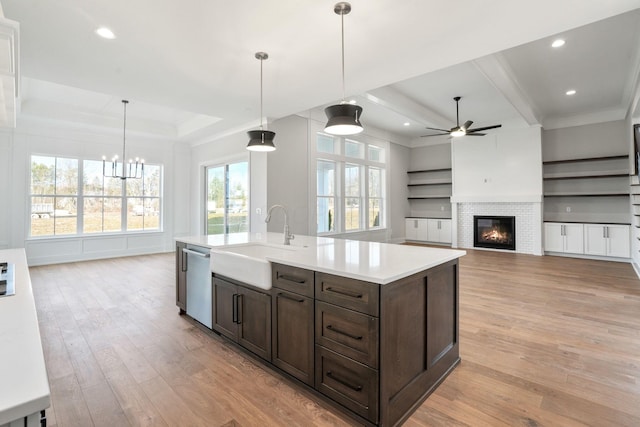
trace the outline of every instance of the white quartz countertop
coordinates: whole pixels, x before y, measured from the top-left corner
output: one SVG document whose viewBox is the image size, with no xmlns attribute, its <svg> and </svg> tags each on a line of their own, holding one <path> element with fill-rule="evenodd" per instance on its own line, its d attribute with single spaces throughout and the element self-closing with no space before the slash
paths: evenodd
<svg viewBox="0 0 640 427">
<path fill-rule="evenodd" d="M 291 248 L 283 249 L 283 233 L 232 233 L 234 234 L 219 235 L 179 237 L 174 240 L 184 243 L 219 250 L 228 247 L 258 243 L 274 246 L 273 253 L 266 257 L 269 261 L 381 284 L 386 284 L 458 258 L 467 253 L 462 250 L 405 245 L 297 235 L 291 242 Z"/>
<path fill-rule="evenodd" d="M 0 261 L 15 264 L 15 295 L 0 297 L 0 426 L 40 411 L 50 406 L 50 392 L 39 330 L 34 298 L 24 249 L 0 250 Z"/>
</svg>

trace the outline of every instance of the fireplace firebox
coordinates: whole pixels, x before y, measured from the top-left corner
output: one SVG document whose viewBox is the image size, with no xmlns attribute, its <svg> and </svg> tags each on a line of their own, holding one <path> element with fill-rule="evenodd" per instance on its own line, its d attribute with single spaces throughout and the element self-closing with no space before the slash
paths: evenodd
<svg viewBox="0 0 640 427">
<path fill-rule="evenodd" d="M 515 216 L 474 216 L 474 247 L 497 249 L 516 250 Z"/>
</svg>

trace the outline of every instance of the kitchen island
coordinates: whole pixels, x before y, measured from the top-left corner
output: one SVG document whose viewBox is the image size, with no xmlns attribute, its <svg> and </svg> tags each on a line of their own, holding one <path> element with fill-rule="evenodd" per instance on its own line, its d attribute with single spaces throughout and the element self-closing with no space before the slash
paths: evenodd
<svg viewBox="0 0 640 427">
<path fill-rule="evenodd" d="M 211 249 L 212 281 L 212 329 L 259 357 L 362 424 L 383 426 L 398 425 L 406 420 L 459 362 L 458 307 L 458 259 L 465 251 L 297 235 L 290 248 L 282 245 L 282 233 L 255 234 L 241 233 L 227 235 L 177 238 L 177 248 L 191 245 Z M 216 274 L 214 259 L 223 252 L 251 245 L 262 245 L 269 248 L 266 258 L 270 262 L 271 274 L 269 283 L 245 283 L 230 274 Z M 177 252 L 177 301 L 180 294 L 181 252 Z M 189 306 L 189 299 L 180 303 Z"/>
<path fill-rule="evenodd" d="M 24 249 L 0 250 L 0 262 L 7 262 L 13 267 L 14 295 L 0 297 L 0 373 L 0 427 L 12 426 L 39 426 L 45 409 L 50 406 L 50 392 L 38 324 L 35 303 Z"/>
</svg>

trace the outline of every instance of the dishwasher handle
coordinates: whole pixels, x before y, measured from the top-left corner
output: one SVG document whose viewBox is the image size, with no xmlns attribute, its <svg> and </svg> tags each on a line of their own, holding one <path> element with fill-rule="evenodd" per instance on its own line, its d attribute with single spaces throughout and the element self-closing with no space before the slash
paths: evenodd
<svg viewBox="0 0 640 427">
<path fill-rule="evenodd" d="M 210 253 L 203 253 L 192 250 L 187 248 L 183 248 L 182 250 L 183 252 L 188 254 L 197 256 L 205 258 L 209 258 L 210 257 Z"/>
</svg>

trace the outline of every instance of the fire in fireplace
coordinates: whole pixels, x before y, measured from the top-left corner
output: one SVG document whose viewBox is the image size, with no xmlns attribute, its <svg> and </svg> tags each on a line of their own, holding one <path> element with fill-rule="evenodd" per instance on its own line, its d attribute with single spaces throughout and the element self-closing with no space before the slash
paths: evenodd
<svg viewBox="0 0 640 427">
<path fill-rule="evenodd" d="M 474 216 L 474 247 L 498 249 L 515 250 L 515 216 Z"/>
</svg>

